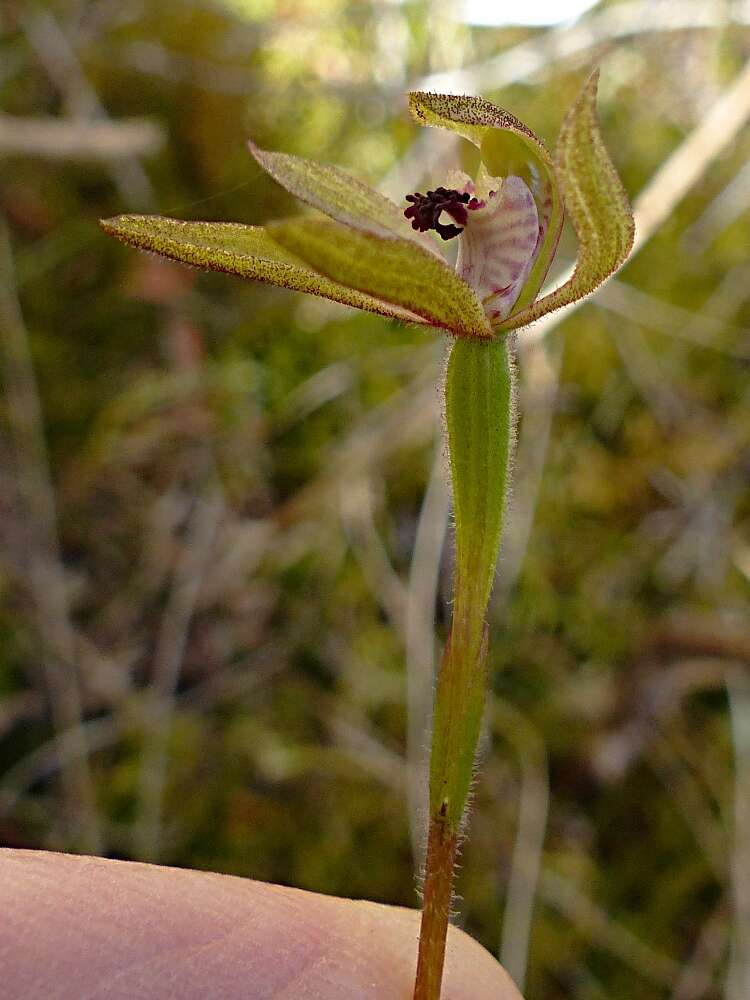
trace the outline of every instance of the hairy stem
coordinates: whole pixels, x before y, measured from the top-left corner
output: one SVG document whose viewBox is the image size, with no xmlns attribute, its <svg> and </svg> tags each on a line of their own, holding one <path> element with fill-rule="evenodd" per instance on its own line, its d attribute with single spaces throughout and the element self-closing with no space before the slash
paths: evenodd
<svg viewBox="0 0 750 1000">
<path fill-rule="evenodd" d="M 457 852 L 458 836 L 449 832 L 447 824 L 431 819 L 429 829 L 425 873 L 424 896 L 414 1000 L 432 1000 L 440 995 L 446 940 L 451 906 L 453 871 Z"/>
<path fill-rule="evenodd" d="M 487 687 L 486 665 L 488 638 L 485 615 L 497 559 L 508 484 L 514 422 L 513 371 L 509 341 L 484 342 L 461 340 L 454 343 L 447 368 L 445 390 L 446 416 L 456 530 L 456 564 L 452 628 L 442 662 L 435 699 L 430 770 L 430 814 L 421 929 L 414 1000 L 439 1000 L 455 861 L 471 787 Z"/>
</svg>

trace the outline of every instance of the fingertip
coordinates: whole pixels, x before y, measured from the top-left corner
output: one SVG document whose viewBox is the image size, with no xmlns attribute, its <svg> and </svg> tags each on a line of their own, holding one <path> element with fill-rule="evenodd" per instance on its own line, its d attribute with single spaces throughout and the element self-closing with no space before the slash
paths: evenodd
<svg viewBox="0 0 750 1000">
<path fill-rule="evenodd" d="M 392 996 L 409 1000 L 413 986 L 421 914 L 415 910 L 347 900 L 336 900 L 342 907 L 342 915 L 345 919 L 352 908 L 362 908 L 364 918 L 356 934 L 351 939 L 352 946 L 370 950 L 369 963 L 375 975 L 380 977 L 382 996 Z M 449 926 L 441 1000 L 523 1000 L 510 977 L 493 956 L 479 943 L 458 927 Z M 353 1000 L 359 994 L 353 993 L 346 1000 Z M 378 954 L 371 954 L 376 942 Z"/>
<path fill-rule="evenodd" d="M 524 1000 L 510 976 L 494 957 L 482 946 L 468 934 L 456 927 L 450 927 L 444 984 L 445 1000 L 455 996 L 455 1000 Z"/>
<path fill-rule="evenodd" d="M 53 996 L 58 1000 L 105 997 L 109 1000 L 200 1000 L 303 1000 L 411 1000 L 420 919 L 417 911 L 337 898 L 234 877 L 134 863 L 41 852 L 0 850 L 0 907 L 15 916 L 0 942 L 0 956 L 5 985 L 13 996 Z M 450 928 L 442 1000 L 522 1000 L 517 990 L 493 957 L 461 930 Z"/>
</svg>

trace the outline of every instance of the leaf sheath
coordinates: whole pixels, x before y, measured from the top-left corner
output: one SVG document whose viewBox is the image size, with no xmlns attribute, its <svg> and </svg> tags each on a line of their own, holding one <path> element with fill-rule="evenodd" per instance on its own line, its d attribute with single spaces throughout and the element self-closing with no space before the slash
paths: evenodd
<svg viewBox="0 0 750 1000">
<path fill-rule="evenodd" d="M 508 340 L 489 343 L 461 340 L 453 345 L 446 375 L 446 418 L 454 501 L 456 549 L 453 622 L 439 678 L 435 705 L 430 780 L 430 815 L 443 817 L 453 831 L 460 828 L 470 788 L 486 690 L 486 638 L 485 615 L 495 570 L 506 503 L 514 428 L 513 371 Z"/>
</svg>

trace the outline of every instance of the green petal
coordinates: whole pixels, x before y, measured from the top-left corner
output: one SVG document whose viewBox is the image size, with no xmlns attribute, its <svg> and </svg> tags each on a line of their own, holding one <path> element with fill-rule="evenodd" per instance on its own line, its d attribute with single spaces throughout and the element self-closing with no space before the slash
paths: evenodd
<svg viewBox="0 0 750 1000">
<path fill-rule="evenodd" d="M 581 299 L 591 293 L 625 261 L 633 245 L 634 222 L 627 195 L 602 140 L 596 113 L 597 70 L 588 79 L 579 97 L 563 122 L 556 154 L 557 168 L 566 206 L 578 239 L 579 247 L 575 270 L 570 280 L 526 309 L 517 312 L 501 325 L 503 329 L 513 329 L 527 324 L 554 310 Z"/>
<path fill-rule="evenodd" d="M 333 221 L 302 217 L 269 225 L 268 229 L 274 239 L 318 271 L 336 281 L 407 309 L 435 327 L 443 328 L 461 337 L 490 338 L 492 333 L 482 306 L 472 289 L 445 263 L 409 241 L 396 238 L 381 238 L 352 229 Z"/>
<path fill-rule="evenodd" d="M 383 238 L 395 236 L 410 240 L 442 258 L 432 245 L 432 239 L 414 231 L 400 208 L 388 198 L 364 184 L 347 172 L 337 167 L 287 154 L 262 150 L 249 141 L 249 149 L 261 167 L 290 193 L 341 223 Z"/>
<path fill-rule="evenodd" d="M 538 209 L 542 239 L 534 264 L 517 303 L 517 308 L 523 308 L 535 298 L 547 274 L 558 243 L 563 221 L 563 205 L 553 161 L 543 142 L 535 133 L 509 112 L 481 98 L 420 92 L 412 92 L 410 96 L 410 110 L 413 118 L 420 124 L 448 129 L 467 139 L 480 148 L 483 162 L 489 174 L 495 177 L 513 175 L 521 177 L 532 191 Z"/>
<path fill-rule="evenodd" d="M 156 216 L 123 215 L 99 222 L 104 231 L 125 243 L 140 249 L 151 251 L 174 260 L 201 268 L 225 272 L 316 295 L 357 308 L 409 322 L 424 322 L 421 318 L 398 306 L 348 287 L 319 273 L 298 257 L 274 241 L 265 229 L 233 223 L 189 222 Z"/>
</svg>

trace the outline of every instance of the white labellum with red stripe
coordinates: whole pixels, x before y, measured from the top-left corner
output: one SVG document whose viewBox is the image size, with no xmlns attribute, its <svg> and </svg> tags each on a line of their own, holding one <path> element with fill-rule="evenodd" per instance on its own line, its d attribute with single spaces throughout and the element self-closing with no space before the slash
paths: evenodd
<svg viewBox="0 0 750 1000">
<path fill-rule="evenodd" d="M 495 323 L 508 316 L 528 277 L 540 242 L 540 224 L 536 205 L 531 192 L 523 180 L 515 175 L 501 180 L 490 179 L 491 188 L 485 199 L 473 199 L 467 207 L 467 222 L 459 238 L 459 248 L 456 270 L 459 276 L 473 288 L 484 307 L 490 322 Z"/>
</svg>

